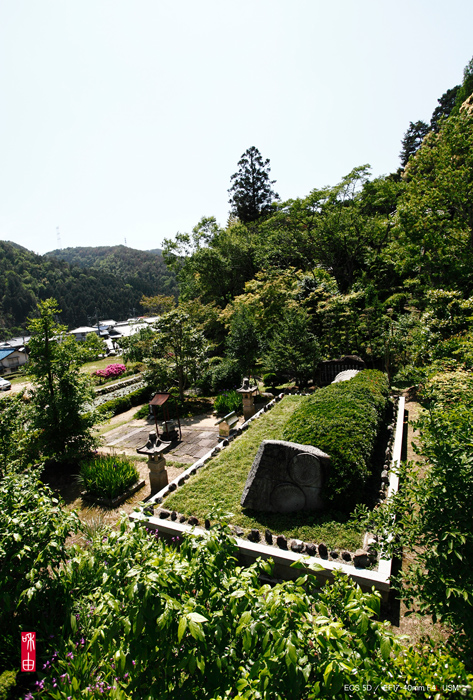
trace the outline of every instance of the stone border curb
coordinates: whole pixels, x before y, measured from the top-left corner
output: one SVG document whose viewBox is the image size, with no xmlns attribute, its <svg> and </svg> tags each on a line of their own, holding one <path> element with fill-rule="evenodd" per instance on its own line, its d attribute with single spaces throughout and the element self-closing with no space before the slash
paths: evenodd
<svg viewBox="0 0 473 700">
<path fill-rule="evenodd" d="M 116 507 L 125 501 L 129 498 L 140 489 L 145 486 L 146 482 L 145 480 L 141 480 L 136 482 L 123 494 L 113 499 L 101 498 L 97 498 L 91 495 L 86 491 L 82 492 L 81 495 L 82 498 L 95 504 L 112 508 Z"/>
</svg>

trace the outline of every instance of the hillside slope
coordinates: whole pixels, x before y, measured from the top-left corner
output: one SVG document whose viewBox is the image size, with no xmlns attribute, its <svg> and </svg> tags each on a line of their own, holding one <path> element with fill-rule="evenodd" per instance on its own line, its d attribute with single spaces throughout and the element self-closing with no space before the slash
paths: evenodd
<svg viewBox="0 0 473 700">
<path fill-rule="evenodd" d="M 81 250 L 102 251 L 99 255 L 91 253 L 83 258 L 84 262 L 81 266 L 49 254 L 42 256 L 10 242 L 0 241 L 0 328 L 5 329 L 4 335 L 25 327 L 27 318 L 34 310 L 38 301 L 54 296 L 62 310 L 61 321 L 71 327 L 90 323 L 96 316 L 120 319 L 139 314 L 141 310 L 139 303 L 142 295 L 175 294 L 177 290 L 174 274 L 168 270 L 161 256 L 119 246 L 115 248 L 87 249 Z M 86 266 L 92 262 L 93 267 Z"/>
</svg>

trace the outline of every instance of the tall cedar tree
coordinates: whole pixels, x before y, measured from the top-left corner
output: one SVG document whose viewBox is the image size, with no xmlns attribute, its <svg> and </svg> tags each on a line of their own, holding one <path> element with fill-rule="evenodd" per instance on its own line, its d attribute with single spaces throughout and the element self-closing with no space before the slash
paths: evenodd
<svg viewBox="0 0 473 700">
<path fill-rule="evenodd" d="M 230 195 L 231 213 L 235 215 L 245 224 L 256 220 L 270 212 L 272 200 L 280 198 L 271 188 L 276 181 L 270 179 L 270 159 L 263 160 L 259 150 L 251 146 L 242 156 L 238 163 L 239 171 L 231 176 L 232 186 L 228 191 Z"/>
<path fill-rule="evenodd" d="M 409 160 L 410 156 L 415 154 L 420 147 L 424 138 L 429 131 L 429 126 L 423 121 L 420 120 L 414 123 L 410 122 L 408 130 L 406 132 L 402 141 L 402 149 L 400 155 L 401 163 L 401 167 L 405 168 Z"/>
</svg>

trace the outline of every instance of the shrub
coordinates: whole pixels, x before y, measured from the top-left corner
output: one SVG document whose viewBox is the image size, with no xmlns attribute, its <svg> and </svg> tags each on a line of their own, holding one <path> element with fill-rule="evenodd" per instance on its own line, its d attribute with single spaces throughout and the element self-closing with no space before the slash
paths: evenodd
<svg viewBox="0 0 473 700">
<path fill-rule="evenodd" d="M 407 603 L 415 601 L 421 613 L 427 613 L 453 627 L 458 644 L 465 644 L 471 656 L 473 652 L 473 459 L 471 447 L 473 443 L 473 379 L 468 372 L 456 371 L 434 376 L 422 391 L 430 410 L 422 412 L 416 426 L 420 432 L 420 445 L 416 450 L 425 459 L 421 465 L 403 464 L 400 472 L 403 488 L 369 516 L 368 526 L 378 534 L 382 553 L 391 557 L 401 545 L 410 562 L 409 568 L 398 575 L 398 590 Z M 463 632 L 464 638 L 460 638 L 457 632 Z"/>
<path fill-rule="evenodd" d="M 136 419 L 146 419 L 148 418 L 150 414 L 150 410 L 149 403 L 147 403 L 140 407 L 140 408 L 134 415 L 135 420 Z"/>
<path fill-rule="evenodd" d="M 80 482 L 91 496 L 113 499 L 121 495 L 132 485 L 137 481 L 139 476 L 135 466 L 132 460 L 121 457 L 111 456 L 99 456 L 85 462 L 81 465 L 79 477 Z"/>
<path fill-rule="evenodd" d="M 67 559 L 66 538 L 80 526 L 77 514 L 63 508 L 49 487 L 39 480 L 40 469 L 30 469 L 20 474 L 9 473 L 0 480 L 0 601 L 0 669 L 18 668 L 20 630 L 36 630 L 39 646 L 64 623 L 61 616 L 65 602 L 70 593 L 64 597 L 59 589 L 57 573 Z"/>
<path fill-rule="evenodd" d="M 16 671 L 8 670 L 3 672 L 0 676 L 0 700 L 7 700 L 12 696 L 10 692 L 16 685 Z"/>
<path fill-rule="evenodd" d="M 280 383 L 282 379 L 279 375 L 273 372 L 269 372 L 262 375 L 262 381 L 265 387 L 276 387 L 278 383 Z"/>
<path fill-rule="evenodd" d="M 145 387 L 129 393 L 124 396 L 112 399 L 102 404 L 96 409 L 99 414 L 106 414 L 117 415 L 126 411 L 135 406 L 137 406 L 148 400 L 154 392 L 150 387 Z"/>
<path fill-rule="evenodd" d="M 218 393 L 235 387 L 240 385 L 242 376 L 239 363 L 236 359 L 228 358 L 222 359 L 220 357 L 218 362 L 211 363 L 204 376 L 200 384 L 202 390 L 205 395 L 209 394 L 214 395 Z"/>
<path fill-rule="evenodd" d="M 104 369 L 96 370 L 95 375 L 102 378 L 107 379 L 117 378 L 126 372 L 126 366 L 122 364 L 117 363 L 109 365 Z"/>
<path fill-rule="evenodd" d="M 315 446 L 329 454 L 331 458 L 331 469 L 325 493 L 330 500 L 340 506 L 350 507 L 362 498 L 364 486 L 370 474 L 371 466 L 371 459 L 379 427 L 385 413 L 389 390 L 388 378 L 382 373 L 375 370 L 365 370 L 350 380 L 330 385 L 321 389 L 312 396 L 306 398 L 284 430 L 283 438 L 290 441 Z"/>
<path fill-rule="evenodd" d="M 379 593 L 365 593 L 345 576 L 337 573 L 333 587 L 325 586 L 320 595 L 307 577 L 271 586 L 261 584 L 260 575 L 271 573 L 270 564 L 261 561 L 244 570 L 236 566 L 234 542 L 217 526 L 205 538 L 187 537 L 173 550 L 139 526 L 130 531 L 123 521 L 118 532 L 99 533 L 86 550 L 78 551 L 60 574 L 65 587 L 74 588 L 69 616 L 36 683 L 35 698 L 107 697 L 119 700 L 127 698 L 229 698 L 298 700 L 313 697 L 343 697 L 359 700 L 372 696 L 378 698 L 412 698 L 411 685 L 415 677 L 435 685 L 470 682 L 462 663 L 441 652 L 426 649 L 418 655 L 398 639 L 387 625 L 376 620 L 380 607 Z M 350 685 L 351 691 L 343 693 L 343 685 Z"/>
<path fill-rule="evenodd" d="M 238 414 L 241 414 L 243 410 L 243 404 L 241 395 L 234 390 L 229 391 L 216 397 L 214 404 L 215 410 L 219 413 L 223 413 L 227 414 L 233 411 Z"/>
</svg>

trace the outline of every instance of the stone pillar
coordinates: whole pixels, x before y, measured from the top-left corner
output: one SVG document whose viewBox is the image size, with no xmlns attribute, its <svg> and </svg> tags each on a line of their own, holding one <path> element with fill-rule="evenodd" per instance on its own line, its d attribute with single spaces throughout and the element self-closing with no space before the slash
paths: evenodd
<svg viewBox="0 0 473 700">
<path fill-rule="evenodd" d="M 243 386 L 239 389 L 237 389 L 237 393 L 242 394 L 243 408 L 243 412 L 245 421 L 252 417 L 256 412 L 256 408 L 254 404 L 254 398 L 258 390 L 257 386 L 250 386 L 248 378 L 244 378 L 243 382 Z"/>
<path fill-rule="evenodd" d="M 166 459 L 160 454 L 153 455 L 149 455 L 148 459 L 149 477 L 150 481 L 151 493 L 153 495 L 165 487 L 168 483 L 168 474 L 165 467 L 166 463 Z"/>
<path fill-rule="evenodd" d="M 243 412 L 245 421 L 252 417 L 256 412 L 256 408 L 254 404 L 254 395 L 251 393 L 243 393 L 242 400 L 243 398 Z"/>
</svg>

